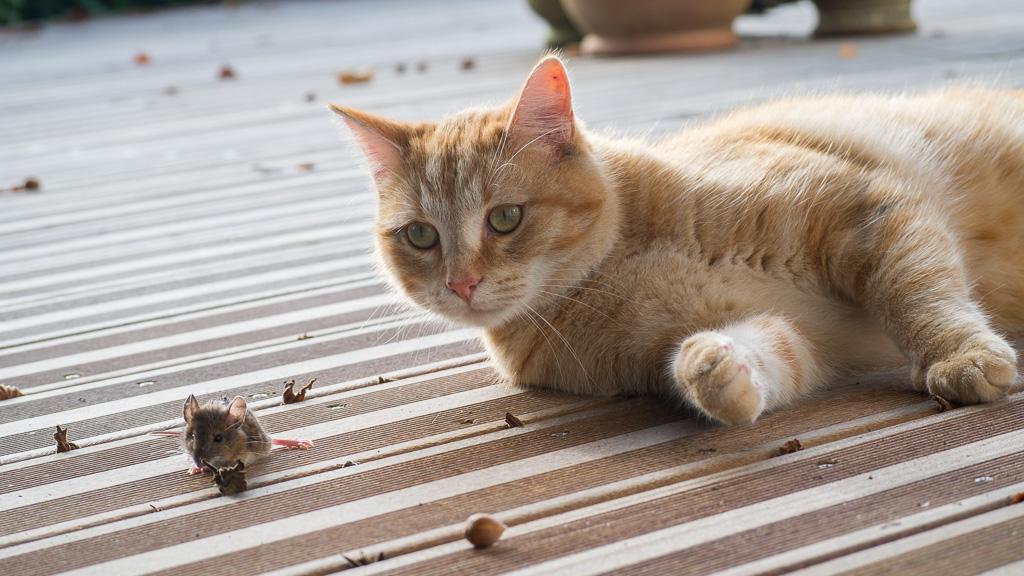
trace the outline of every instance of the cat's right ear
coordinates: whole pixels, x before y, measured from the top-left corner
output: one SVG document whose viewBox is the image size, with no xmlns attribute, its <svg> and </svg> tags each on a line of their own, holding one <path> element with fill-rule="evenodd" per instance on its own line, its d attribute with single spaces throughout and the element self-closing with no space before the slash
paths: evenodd
<svg viewBox="0 0 1024 576">
<path fill-rule="evenodd" d="M 547 148 L 557 157 L 563 156 L 570 150 L 575 132 L 575 125 L 570 86 L 567 72 L 564 65 L 558 57 L 552 55 L 544 58 L 535 66 L 521 91 L 507 129 L 511 141 L 520 147 L 524 147 L 536 144 Z"/>
<path fill-rule="evenodd" d="M 403 127 L 397 123 L 377 115 L 334 104 L 329 104 L 330 109 L 340 116 L 355 137 L 370 164 L 376 178 L 389 173 L 397 173 L 401 165 L 404 144 L 406 139 Z"/>
<path fill-rule="evenodd" d="M 186 423 L 190 424 L 199 408 L 199 404 L 195 396 L 190 394 L 184 405 L 183 412 L 183 417 Z"/>
</svg>

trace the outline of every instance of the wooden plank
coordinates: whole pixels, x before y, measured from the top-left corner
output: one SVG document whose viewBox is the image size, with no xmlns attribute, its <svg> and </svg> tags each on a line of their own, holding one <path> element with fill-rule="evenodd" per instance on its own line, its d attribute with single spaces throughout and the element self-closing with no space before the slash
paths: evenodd
<svg viewBox="0 0 1024 576">
<path fill-rule="evenodd" d="M 945 574 L 974 574 L 1003 567 L 1009 570 L 1024 559 L 1024 548 L 1020 547 L 1021 535 L 1024 531 L 1024 506 L 1006 506 L 995 510 L 878 547 L 795 573 L 800 575 L 838 573 L 850 575 L 887 574 L 904 574 L 924 566 L 941 566 Z"/>
<path fill-rule="evenodd" d="M 11 573 L 322 574 L 372 560 L 365 573 L 627 572 L 632 574 L 934 571 L 1014 573 L 1024 561 L 1015 542 L 1022 508 L 1005 504 L 1024 484 L 1020 394 L 1009 402 L 937 414 L 933 404 L 903 388 L 904 374 L 864 380 L 764 418 L 755 426 L 724 429 L 698 422 L 661 400 L 583 398 L 504 388 L 486 364 L 475 332 L 426 321 L 387 292 L 370 257 L 373 199 L 364 165 L 342 147 L 325 102 L 338 101 L 401 118 L 433 119 L 467 105 L 507 100 L 539 54 L 543 27 L 521 0 L 480 3 L 469 0 L 354 0 L 340 3 L 254 3 L 231 10 L 207 7 L 49 27 L 36 35 L 0 35 L 5 74 L 0 97 L 0 189 L 33 175 L 44 183 L 40 194 L 0 194 L 0 382 L 21 386 L 28 395 L 0 403 L 0 563 Z M 763 17 L 741 17 L 742 47 L 732 52 L 694 56 L 571 59 L 576 107 L 590 127 L 651 138 L 746 103 L 792 93 L 915 89 L 973 81 L 1004 86 L 1024 86 L 1024 8 L 995 0 L 970 3 L 936 0 L 914 7 L 923 32 L 907 36 L 808 41 L 816 17 L 809 3 L 790 4 Z M 176 442 L 146 433 L 181 426 L 181 401 L 192 391 L 209 398 L 245 394 L 271 433 L 315 438 L 315 450 L 274 453 L 250 472 L 250 491 L 221 498 L 206 478 L 188 477 Z M 478 511 L 497 512 L 511 527 L 491 550 L 472 550 L 460 537 L 463 518 Z M 303 404 L 280 405 L 280 381 L 317 377 L 318 385 Z M 68 425 L 82 449 L 55 455 L 49 435 L 54 424 Z M 368 85 L 339 86 L 336 72 L 368 65 L 377 71 Z M 806 448 L 774 458 L 779 445 L 797 436 Z M 216 72 L 226 62 L 239 72 L 234 82 L 219 81 Z M 505 425 L 506 410 L 527 422 L 522 429 Z M 154 57 L 150 67 L 131 62 L 140 49 Z M 842 58 L 840 47 L 853 42 L 857 58 Z M 468 55 L 477 67 L 459 69 Z"/>
<path fill-rule="evenodd" d="M 1017 454 L 1021 450 L 1012 438 L 989 434 L 997 430 L 1012 431 L 1017 425 L 1014 407 L 1003 411 L 1003 423 L 988 430 L 990 413 L 986 410 L 964 417 L 974 420 L 975 424 L 949 422 L 945 417 L 930 420 L 946 421 L 939 425 L 916 421 L 747 466 L 734 471 L 710 475 L 674 486 L 670 495 L 657 494 L 629 506 L 592 515 L 581 512 L 563 522 L 533 530 L 526 526 L 521 537 L 510 535 L 505 552 L 493 555 L 476 554 L 464 544 L 459 552 L 394 569 L 396 573 L 441 573 L 447 566 L 458 565 L 460 570 L 496 573 L 519 568 L 525 574 L 556 573 L 570 568 L 577 574 L 602 573 L 617 569 L 630 570 L 644 568 L 644 562 L 669 557 L 668 568 L 685 569 L 692 551 L 699 560 L 724 563 L 733 558 L 708 544 L 749 530 L 867 497 L 885 490 L 963 468 L 1003 454 Z M 934 444 L 913 439 L 934 437 L 943 428 L 965 431 L 940 449 Z M 712 567 L 689 566 L 699 573 L 710 572 Z M 387 563 L 381 563 L 380 570 L 389 572 Z M 651 573 L 667 569 L 662 564 Z"/>
</svg>

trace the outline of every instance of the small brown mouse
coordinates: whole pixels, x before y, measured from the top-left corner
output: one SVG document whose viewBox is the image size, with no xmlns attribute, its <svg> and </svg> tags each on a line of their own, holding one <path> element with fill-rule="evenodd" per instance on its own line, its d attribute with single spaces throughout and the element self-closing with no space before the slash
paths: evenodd
<svg viewBox="0 0 1024 576">
<path fill-rule="evenodd" d="M 266 434 L 255 415 L 248 407 L 244 397 L 236 396 L 229 403 L 226 398 L 221 402 L 210 402 L 200 405 L 194 395 L 190 395 L 184 404 L 183 413 L 185 422 L 184 446 L 193 463 L 189 471 L 191 475 L 205 472 L 204 461 L 216 468 L 234 466 L 240 461 L 247 467 L 269 453 L 274 445 L 290 448 L 308 449 L 314 445 L 311 441 L 303 440 L 275 439 Z M 168 436 L 182 436 L 180 431 L 155 432 L 154 434 Z"/>
</svg>

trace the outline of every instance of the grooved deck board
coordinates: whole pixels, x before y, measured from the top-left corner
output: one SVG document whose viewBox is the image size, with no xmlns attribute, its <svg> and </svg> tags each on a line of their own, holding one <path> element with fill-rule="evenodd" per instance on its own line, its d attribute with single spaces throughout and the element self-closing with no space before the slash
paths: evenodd
<svg viewBox="0 0 1024 576">
<path fill-rule="evenodd" d="M 1012 495 L 1024 491 L 1024 392 L 996 404 L 938 413 L 932 401 L 910 390 L 905 372 L 867 376 L 741 427 L 719 428 L 660 398 L 584 398 L 505 386 L 489 364 L 475 332 L 432 321 L 398 302 L 375 269 L 371 252 L 374 199 L 363 164 L 342 144 L 325 102 L 334 101 L 405 119 L 423 119 L 511 97 L 540 53 L 544 29 L 522 0 L 370 0 L 275 2 L 203 6 L 45 26 L 38 32 L 0 32 L 0 190 L 35 176 L 43 185 L 38 193 L 0 192 L 0 383 L 22 387 L 27 396 L 0 402 L 0 567 L 13 574 L 317 575 L 352 570 L 357 574 L 810 574 L 1011 573 L 1023 564 L 1024 505 L 1010 505 Z M 918 34 L 836 40 L 812 40 L 815 17 L 811 3 L 792 4 L 736 22 L 743 41 L 734 52 L 618 58 L 569 58 L 577 113 L 591 127 L 636 136 L 666 134 L 745 104 L 812 91 L 914 90 L 969 82 L 1024 88 L 1024 6 L 996 1 L 918 0 Z M 249 491 L 222 498 L 206 477 L 190 477 L 177 441 L 147 433 L 180 426 L 181 404 L 190 392 L 207 399 L 244 394 L 273 435 L 313 438 L 312 451 L 277 451 L 251 469 Z M 475 551 L 460 536 L 465 516 L 495 512 L 511 526 L 497 546 Z M 306 402 L 280 405 L 282 381 L 318 380 Z M 366 85 L 340 86 L 337 72 L 373 66 L 376 76 Z M 57 423 L 82 449 L 55 455 L 51 436 Z M 805 450 L 777 457 L 780 445 L 800 437 Z M 217 80 L 224 63 L 237 70 L 235 81 Z M 505 412 L 520 416 L 526 427 L 508 428 Z M 153 57 L 148 67 L 132 62 L 142 49 Z"/>
</svg>

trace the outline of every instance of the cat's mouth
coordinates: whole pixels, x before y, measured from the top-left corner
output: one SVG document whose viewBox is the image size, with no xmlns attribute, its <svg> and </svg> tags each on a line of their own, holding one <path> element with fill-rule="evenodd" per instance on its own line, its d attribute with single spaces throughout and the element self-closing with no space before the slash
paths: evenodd
<svg viewBox="0 0 1024 576">
<path fill-rule="evenodd" d="M 460 301 L 457 305 L 447 305 L 441 314 L 449 319 L 460 323 L 484 328 L 493 327 L 504 323 L 514 312 L 514 305 L 481 303 L 475 302 L 465 303 Z"/>
<path fill-rule="evenodd" d="M 452 322 L 463 325 L 484 328 L 497 328 L 522 313 L 532 299 L 533 294 L 521 284 L 506 282 L 496 291 L 492 287 L 478 292 L 467 302 L 446 289 L 435 292 L 426 299 L 418 301 L 428 310 Z"/>
</svg>

